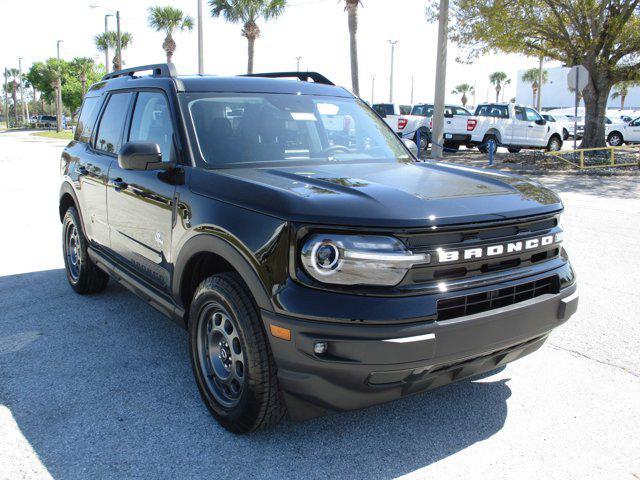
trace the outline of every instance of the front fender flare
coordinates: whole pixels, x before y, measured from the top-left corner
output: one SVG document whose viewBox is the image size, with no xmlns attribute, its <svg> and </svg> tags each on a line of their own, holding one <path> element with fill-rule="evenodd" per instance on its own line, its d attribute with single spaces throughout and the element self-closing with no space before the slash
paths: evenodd
<svg viewBox="0 0 640 480">
<path fill-rule="evenodd" d="M 174 271 L 172 287 L 172 294 L 175 299 L 181 299 L 180 291 L 184 273 L 189 261 L 197 254 L 206 252 L 218 255 L 228 262 L 238 273 L 242 278 L 251 292 L 259 308 L 273 311 L 273 307 L 264 285 L 259 276 L 248 260 L 233 246 L 226 240 L 211 234 L 197 234 L 186 242 L 181 248 L 177 260 L 174 265 Z"/>
</svg>

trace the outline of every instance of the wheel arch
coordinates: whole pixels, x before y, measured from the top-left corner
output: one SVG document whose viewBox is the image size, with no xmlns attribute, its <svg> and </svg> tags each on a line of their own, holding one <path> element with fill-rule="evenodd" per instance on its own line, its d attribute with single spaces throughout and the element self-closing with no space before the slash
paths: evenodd
<svg viewBox="0 0 640 480">
<path fill-rule="evenodd" d="M 487 141 L 488 138 L 492 136 L 496 138 L 496 140 L 500 143 L 502 143 L 502 137 L 501 133 L 498 129 L 492 128 L 485 133 L 485 134 L 483 138 L 483 142 Z"/>
<path fill-rule="evenodd" d="M 74 206 L 78 212 L 80 216 L 80 220 L 82 221 L 82 212 L 80 211 L 78 199 L 76 194 L 73 188 L 69 182 L 64 181 L 61 186 L 59 194 L 59 213 L 60 221 L 62 221 L 67 210 L 70 206 Z"/>
<path fill-rule="evenodd" d="M 273 309 L 267 290 L 256 271 L 244 255 L 240 252 L 226 240 L 210 234 L 198 234 L 191 238 L 182 246 L 174 267 L 172 287 L 172 292 L 174 299 L 179 300 L 185 308 L 185 320 L 188 320 L 188 310 L 193 292 L 202 279 L 217 273 L 228 271 L 236 271 L 240 276 L 249 289 L 259 308 L 272 311 Z"/>
</svg>

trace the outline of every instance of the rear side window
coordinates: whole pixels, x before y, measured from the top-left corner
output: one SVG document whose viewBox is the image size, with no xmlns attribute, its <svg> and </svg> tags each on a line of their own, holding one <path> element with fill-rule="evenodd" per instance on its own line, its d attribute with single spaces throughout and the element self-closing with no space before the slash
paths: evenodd
<svg viewBox="0 0 640 480">
<path fill-rule="evenodd" d="M 95 148 L 102 151 L 117 154 L 121 145 L 121 136 L 132 93 L 126 93 L 119 93 L 111 95 L 100 122 L 96 139 Z"/>
<path fill-rule="evenodd" d="M 403 115 L 409 115 L 411 112 L 411 106 L 409 105 L 401 105 L 399 106 L 400 114 Z"/>
<path fill-rule="evenodd" d="M 83 103 L 75 134 L 75 140 L 84 143 L 88 143 L 91 137 L 99 109 L 100 101 L 100 97 L 86 97 Z"/>
<path fill-rule="evenodd" d="M 433 115 L 433 109 L 434 109 L 433 105 L 418 105 L 414 107 L 413 107 L 411 115 L 412 114 L 413 115 L 429 117 Z"/>
<path fill-rule="evenodd" d="M 501 118 L 509 119 L 508 107 L 503 105 L 482 105 L 477 107 L 475 114 L 477 116 L 481 116 Z"/>
<path fill-rule="evenodd" d="M 173 139 L 173 130 L 168 103 L 164 95 L 158 92 L 141 92 L 138 96 L 135 106 L 129 137 L 129 141 L 146 141 L 153 142 L 159 145 L 163 162 L 171 162 L 174 156 Z"/>
</svg>

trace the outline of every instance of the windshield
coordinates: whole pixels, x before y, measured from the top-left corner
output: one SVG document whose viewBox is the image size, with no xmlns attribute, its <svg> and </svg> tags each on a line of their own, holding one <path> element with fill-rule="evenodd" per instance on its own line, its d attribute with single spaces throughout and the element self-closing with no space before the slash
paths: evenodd
<svg viewBox="0 0 640 480">
<path fill-rule="evenodd" d="M 371 109 L 358 99 L 286 94 L 199 94 L 181 94 L 181 100 L 191 119 L 200 152 L 207 165 L 212 167 L 271 162 L 311 163 L 329 161 L 413 161 L 411 156 L 397 137 Z"/>
</svg>

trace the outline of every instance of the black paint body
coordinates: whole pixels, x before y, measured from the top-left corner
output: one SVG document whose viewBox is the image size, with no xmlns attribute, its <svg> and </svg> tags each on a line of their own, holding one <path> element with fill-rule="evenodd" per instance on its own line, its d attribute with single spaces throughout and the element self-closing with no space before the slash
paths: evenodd
<svg viewBox="0 0 640 480">
<path fill-rule="evenodd" d="M 328 409 L 351 409 L 386 401 L 492 369 L 540 347 L 549 331 L 576 311 L 577 295 L 573 272 L 562 247 L 540 262 L 520 265 L 467 279 L 419 282 L 408 278 L 392 289 L 319 285 L 300 268 L 298 254 L 301 241 L 311 231 L 372 233 L 394 235 L 406 242 L 431 235 L 450 235 L 462 242 L 473 242 L 477 232 L 510 227 L 525 236 L 527 229 L 516 226 L 536 219 L 556 219 L 563 208 L 557 195 L 541 186 L 516 176 L 431 162 L 341 163 L 204 169 L 197 149 L 192 126 L 181 107 L 179 97 L 184 92 L 263 92 L 351 97 L 343 88 L 304 82 L 244 77 L 136 78 L 126 76 L 92 86 L 87 96 L 105 98 L 117 91 L 161 91 L 168 99 L 174 129 L 177 164 L 165 171 L 133 171 L 120 169 L 116 155 L 97 152 L 91 142 L 72 141 L 62 154 L 61 216 L 68 205 L 77 204 L 91 248 L 90 254 L 97 265 L 180 324 L 187 326 L 194 263 L 203 254 L 212 254 L 223 260 L 215 268 L 236 270 L 244 279 L 261 311 L 267 333 L 271 323 L 291 329 L 294 338 L 289 342 L 268 336 L 290 412 L 298 419 L 319 414 Z M 536 298 L 445 321 L 438 321 L 438 300 L 496 291 L 544 278 L 553 278 L 556 290 Z M 330 355 L 320 356 L 313 353 L 314 341 L 330 341 Z M 388 340 L 416 336 L 435 334 L 435 341 L 392 342 Z M 126 115 L 125 132 L 129 124 L 133 100 Z M 546 231 L 559 229 L 555 221 Z"/>
</svg>

